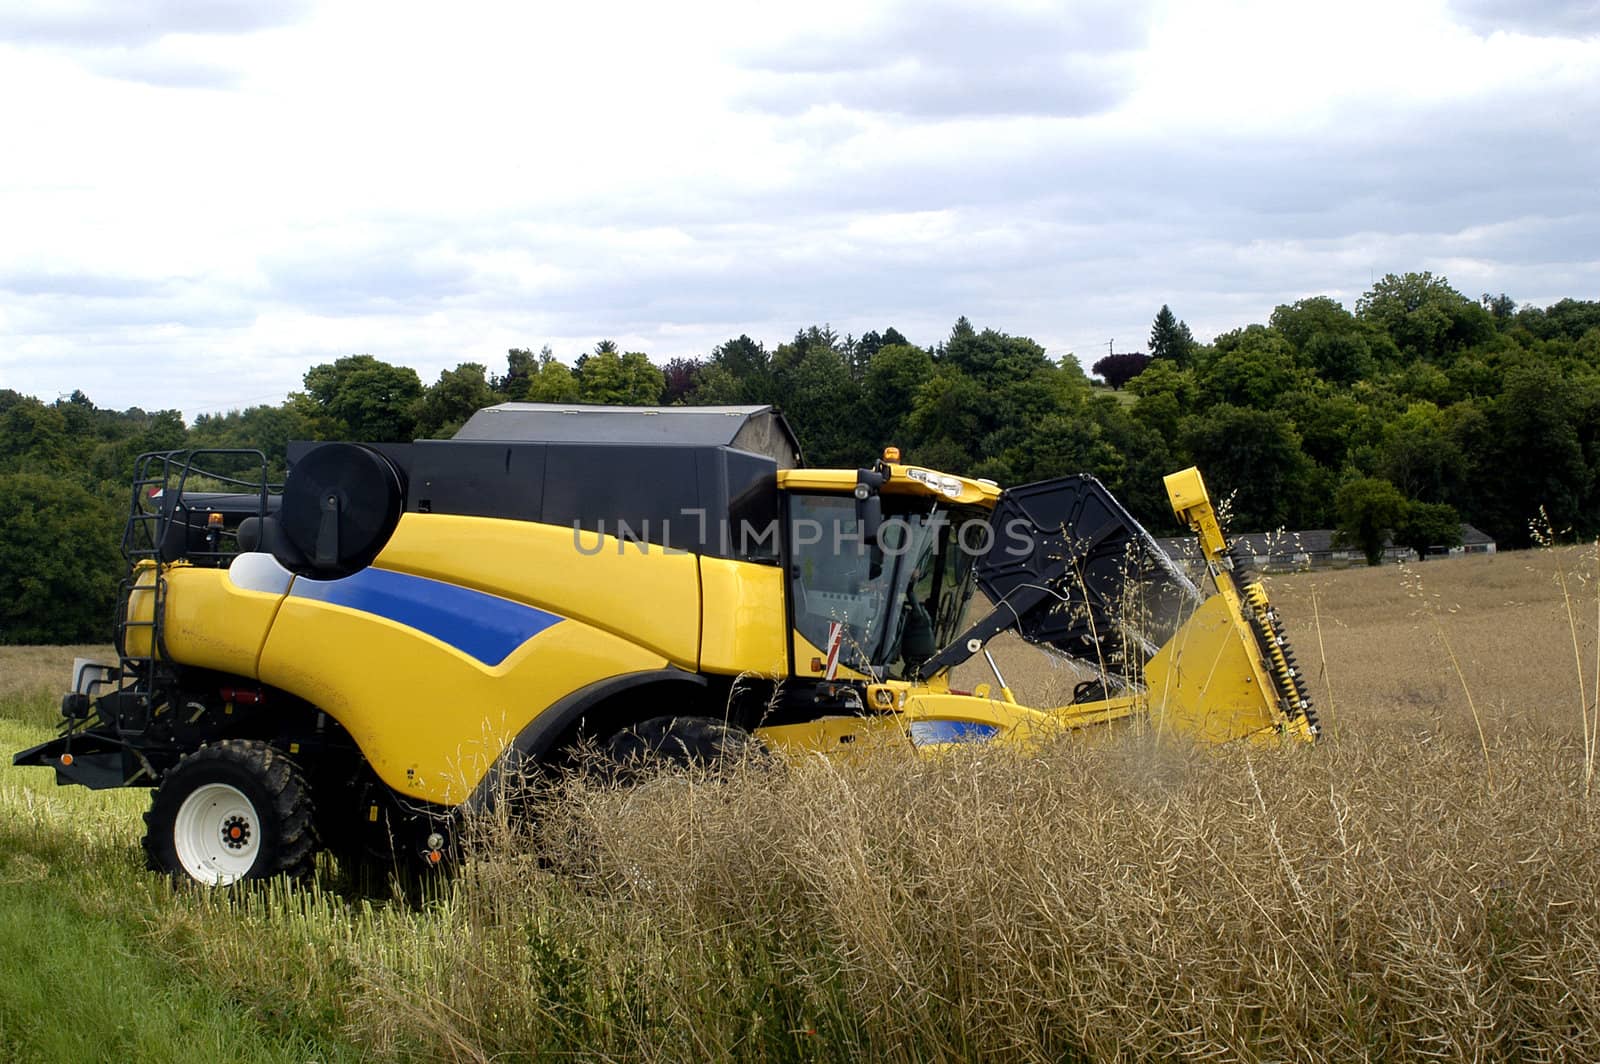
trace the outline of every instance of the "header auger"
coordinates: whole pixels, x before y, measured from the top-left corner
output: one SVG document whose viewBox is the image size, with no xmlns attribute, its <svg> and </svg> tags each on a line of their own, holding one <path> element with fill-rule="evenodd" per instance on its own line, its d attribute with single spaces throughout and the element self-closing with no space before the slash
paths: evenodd
<svg viewBox="0 0 1600 1064">
<path fill-rule="evenodd" d="M 617 408 L 505 404 L 478 412 L 453 439 L 386 445 L 291 443 L 284 485 L 271 484 L 260 452 L 181 451 L 141 458 L 124 545 L 130 568 L 116 627 L 119 661 L 77 664 L 61 737 L 16 755 L 16 763 L 53 767 L 61 784 L 155 787 L 144 846 L 152 869 L 214 883 L 307 871 L 319 846 L 348 858 L 376 852 L 441 862 L 461 814 L 496 803 L 509 781 L 564 764 L 586 740 L 615 756 L 699 763 L 750 749 L 832 753 L 879 741 L 932 749 L 963 742 L 1034 744 L 1068 731 L 1094 737 L 1139 724 L 1205 741 L 1315 739 L 1317 722 L 1265 589 L 1230 554 L 1196 470 L 1166 478 L 1175 511 L 1196 533 L 1214 591 L 1203 595 L 1094 477 L 1074 476 L 1008 489 L 886 458 L 861 469 L 805 469 L 792 431 L 771 407 Z M 950 688 L 950 672 L 1005 630 L 1073 660 L 1084 676 L 1070 705 L 1023 706 L 1000 678 L 969 693 Z"/>
</svg>

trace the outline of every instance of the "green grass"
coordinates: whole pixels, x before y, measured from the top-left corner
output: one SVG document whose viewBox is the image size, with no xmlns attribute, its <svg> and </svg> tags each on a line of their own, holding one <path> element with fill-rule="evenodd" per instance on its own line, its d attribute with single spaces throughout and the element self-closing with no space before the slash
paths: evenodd
<svg viewBox="0 0 1600 1064">
<path fill-rule="evenodd" d="M 49 738 L 54 732 L 38 723 L 38 699 L 13 698 L 0 702 L 0 749 L 8 754 L 0 768 L 0 1059 L 10 1062 L 294 1062 L 353 1060 L 359 1057 L 335 1031 L 310 1029 L 290 1017 L 267 1015 L 248 989 L 207 978 L 202 955 L 187 964 L 160 929 L 194 901 L 143 870 L 138 843 L 147 791 L 101 792 L 56 787 L 49 771 L 11 767 L 9 753 Z"/>
<path fill-rule="evenodd" d="M 36 741 L 42 741 L 53 736 L 62 720 L 60 710 L 60 695 L 47 691 L 36 691 L 0 700 L 0 716 L 7 722 L 36 729 L 39 737 Z"/>
</svg>

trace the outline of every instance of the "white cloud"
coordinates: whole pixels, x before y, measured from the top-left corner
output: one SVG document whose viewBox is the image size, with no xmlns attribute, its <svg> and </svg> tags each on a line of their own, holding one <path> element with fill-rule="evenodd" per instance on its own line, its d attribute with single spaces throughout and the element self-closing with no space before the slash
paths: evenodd
<svg viewBox="0 0 1600 1064">
<path fill-rule="evenodd" d="M 1509 32 L 1540 36 L 1594 36 L 1600 33 L 1600 3 L 1595 0 L 1452 0 L 1451 10 L 1468 26 L 1481 33 Z"/>
<path fill-rule="evenodd" d="M 499 363 L 507 347 L 550 344 L 569 358 L 604 336 L 659 357 L 700 354 L 741 331 L 774 343 L 817 321 L 854 333 L 894 325 L 918 342 L 937 342 L 957 316 L 1037 338 L 1057 354 L 1141 346 L 1156 308 L 1167 302 L 1203 336 L 1265 317 L 1276 303 L 1324 292 L 1351 303 L 1374 275 L 1431 267 L 1467 291 L 1504 290 L 1521 300 L 1600 296 L 1600 143 L 1600 41 L 1586 35 L 1583 5 L 1546 5 L 1503 27 L 1478 3 L 1352 1 L 1333 9 L 1260 2 L 1189 4 L 749 4 L 451 5 L 327 1 L 271 10 L 237 5 L 66 6 L 0 15 L 0 96 L 23 103 L 0 111 L 0 385 L 47 396 L 81 387 L 102 404 L 206 409 L 282 397 L 310 365 L 360 351 L 416 366 L 426 381 L 461 360 Z"/>
<path fill-rule="evenodd" d="M 749 50 L 748 64 L 759 76 L 744 98 L 752 106 L 788 115 L 831 104 L 914 118 L 996 115 L 1073 115 L 1098 113 L 1116 104 L 1133 81 L 1132 52 L 1142 44 L 1148 13 L 1145 3 L 1085 2 L 1063 6 L 926 2 L 896 3 L 860 10 L 854 20 L 811 27 L 778 44 Z"/>
<path fill-rule="evenodd" d="M 0 9 L 0 37 L 21 42 L 83 47 L 141 44 L 178 34 L 236 34 L 295 22 L 308 7 L 308 0 L 278 0 L 270 5 L 246 0 L 52 0 L 48 2 L 8 4 Z"/>
</svg>

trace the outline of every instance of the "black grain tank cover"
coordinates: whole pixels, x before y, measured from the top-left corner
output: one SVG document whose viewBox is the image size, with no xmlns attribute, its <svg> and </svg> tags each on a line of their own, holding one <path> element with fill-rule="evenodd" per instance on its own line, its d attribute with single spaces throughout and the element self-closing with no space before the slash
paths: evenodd
<svg viewBox="0 0 1600 1064">
<path fill-rule="evenodd" d="M 1027 641 L 1051 646 L 1114 674 L 1136 679 L 1146 658 L 1164 643 L 1200 602 L 1199 590 L 1174 565 L 1146 531 L 1093 475 L 1075 475 L 1006 489 L 990 521 L 994 534 L 990 548 L 974 565 L 978 585 L 1001 610 L 1009 603 L 1017 607 L 1016 627 Z"/>
<path fill-rule="evenodd" d="M 572 529 L 576 549 L 616 551 L 620 540 L 727 558 L 776 563 L 779 549 L 777 471 L 799 461 L 799 450 L 785 421 L 769 407 L 631 408 L 506 404 L 476 413 L 453 439 L 370 445 L 401 469 L 407 486 L 405 511 L 531 521 Z M 290 443 L 291 469 L 327 444 Z M 517 434 L 503 440 L 486 436 L 490 431 Z"/>
<path fill-rule="evenodd" d="M 456 434 L 454 440 L 723 446 L 772 458 L 780 469 L 796 468 L 802 463 L 798 440 L 782 415 L 770 406 L 633 407 L 572 404 L 506 403 L 477 411 Z"/>
</svg>

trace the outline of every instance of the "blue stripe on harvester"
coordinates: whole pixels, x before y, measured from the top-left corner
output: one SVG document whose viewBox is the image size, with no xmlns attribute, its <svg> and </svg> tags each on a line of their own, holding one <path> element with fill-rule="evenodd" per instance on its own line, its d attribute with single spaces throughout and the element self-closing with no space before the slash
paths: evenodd
<svg viewBox="0 0 1600 1064">
<path fill-rule="evenodd" d="M 913 721 L 909 726 L 911 741 L 916 745 L 963 742 L 979 742 L 991 739 L 1000 730 L 996 726 L 984 723 L 945 719 Z"/>
<path fill-rule="evenodd" d="M 290 594 L 374 614 L 425 633 L 493 667 L 533 636 L 561 621 L 561 617 L 524 604 L 441 581 L 369 567 L 347 577 L 329 582 L 296 577 Z"/>
</svg>

